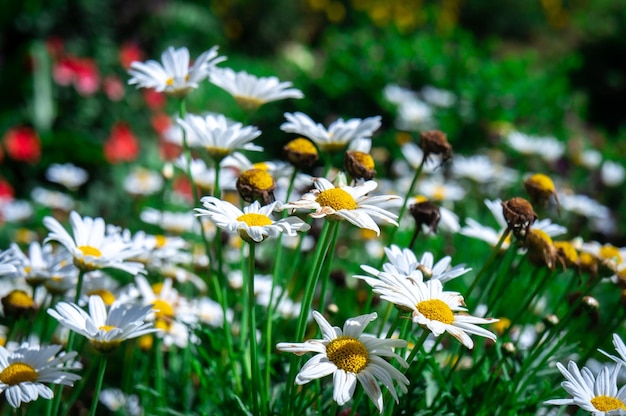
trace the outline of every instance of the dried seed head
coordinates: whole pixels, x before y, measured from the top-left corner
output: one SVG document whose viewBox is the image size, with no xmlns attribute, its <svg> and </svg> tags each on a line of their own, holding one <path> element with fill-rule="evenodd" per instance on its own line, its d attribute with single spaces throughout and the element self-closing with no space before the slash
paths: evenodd
<svg viewBox="0 0 626 416">
<path fill-rule="evenodd" d="M 424 224 L 428 226 L 431 232 L 437 232 L 437 227 L 441 217 L 440 212 L 440 208 L 429 200 L 424 200 L 424 201 L 415 203 L 409 206 L 409 210 L 415 221 L 417 229 L 421 229 Z"/>
<path fill-rule="evenodd" d="M 502 202 L 503 211 L 503 215 L 507 223 L 509 229 L 513 231 L 517 238 L 524 237 L 527 233 L 530 227 L 537 218 L 537 216 L 531 204 L 526 199 L 519 197 L 516 197 Z"/>
<path fill-rule="evenodd" d="M 368 180 L 372 179 L 376 173 L 374 159 L 367 153 L 356 151 L 346 151 L 344 159 L 344 163 L 345 169 L 352 178 Z"/>
<path fill-rule="evenodd" d="M 523 244 L 524 247 L 528 249 L 529 260 L 535 264 L 544 265 L 553 270 L 557 261 L 559 261 L 565 270 L 565 261 L 560 257 L 557 249 L 555 248 L 551 238 L 548 234 L 541 230 L 537 229 L 529 229 Z"/>
<path fill-rule="evenodd" d="M 424 158 L 428 160 L 431 154 L 436 154 L 442 156 L 442 164 L 444 163 L 452 157 L 452 148 L 447 139 L 446 134 L 438 130 L 424 131 L 420 135 L 420 147 L 424 153 Z"/>
<path fill-rule="evenodd" d="M 288 142 L 283 148 L 285 154 L 288 161 L 295 167 L 299 169 L 306 169 L 312 167 L 317 161 L 319 157 L 317 149 L 311 141 L 303 137 L 299 137 Z"/>
<path fill-rule="evenodd" d="M 266 205 L 274 201 L 274 197 L 273 192 L 276 188 L 275 182 L 270 174 L 266 171 L 262 169 L 248 169 L 241 174 L 237 180 L 236 187 L 239 193 L 244 200 L 248 202 L 252 202 L 255 200 L 260 200 L 265 205 Z"/>
</svg>

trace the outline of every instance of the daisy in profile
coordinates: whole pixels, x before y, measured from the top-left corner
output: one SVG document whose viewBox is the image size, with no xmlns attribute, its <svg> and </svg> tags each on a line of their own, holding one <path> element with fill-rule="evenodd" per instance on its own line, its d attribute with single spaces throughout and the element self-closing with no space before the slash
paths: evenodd
<svg viewBox="0 0 626 416">
<path fill-rule="evenodd" d="M 280 126 L 281 130 L 289 133 L 293 133 L 304 136 L 313 141 L 322 152 L 335 153 L 343 150 L 352 140 L 371 137 L 374 133 L 381 125 L 381 117 L 377 116 L 361 119 L 354 118 L 346 121 L 340 118 L 333 122 L 327 129 L 321 123 L 316 123 L 307 115 L 300 112 L 294 113 L 285 113 L 284 115 L 287 121 Z"/>
<path fill-rule="evenodd" d="M 595 416 L 602 416 L 616 414 L 625 414 L 621 412 L 626 410 L 626 385 L 618 390 L 617 385 L 617 379 L 621 364 L 616 365 L 612 370 L 605 365 L 596 378 L 586 366 L 579 370 L 575 362 L 571 361 L 568 364 L 567 370 L 560 362 L 555 365 L 567 380 L 561 383 L 562 387 L 573 397 L 566 399 L 554 399 L 544 402 L 544 404 L 557 405 L 574 405 L 588 412 Z"/>
<path fill-rule="evenodd" d="M 380 207 L 381 205 L 400 198 L 396 195 L 387 195 L 371 196 L 367 195 L 377 187 L 377 182 L 370 180 L 356 186 L 336 186 L 324 178 L 312 178 L 315 189 L 302 196 L 300 200 L 288 203 L 282 206 L 283 209 L 310 209 L 316 211 L 308 215 L 314 218 L 320 218 L 327 217 L 333 220 L 345 220 L 360 228 L 370 229 L 380 235 L 380 229 L 374 219 L 378 219 L 390 224 L 397 226 L 396 215 Z"/>
<path fill-rule="evenodd" d="M 35 400 L 40 396 L 46 399 L 50 399 L 54 396 L 53 391 L 43 383 L 49 383 L 70 386 L 82 377 L 66 371 L 74 368 L 64 365 L 76 356 L 76 352 L 57 355 L 61 349 L 61 345 L 39 346 L 31 346 L 27 342 L 10 353 L 4 346 L 0 346 L 0 393 L 4 392 L 7 402 L 14 408 L 20 407 L 22 403 L 27 403 Z"/>
<path fill-rule="evenodd" d="M 216 46 L 203 53 L 195 60 L 194 64 L 190 66 L 189 50 L 185 47 L 175 49 L 171 46 L 160 55 L 162 63 L 152 60 L 145 62 L 132 62 L 128 72 L 133 77 L 127 82 L 131 85 L 136 84 L 138 88 L 154 88 L 157 92 L 161 92 L 178 97 L 183 97 L 198 86 L 199 82 L 207 78 L 216 65 L 227 58 L 219 57 Z"/>
<path fill-rule="evenodd" d="M 45 241 L 56 241 L 65 247 L 71 254 L 77 267 L 85 271 L 90 271 L 105 268 L 112 268 L 122 270 L 134 275 L 145 272 L 143 264 L 126 260 L 141 253 L 141 249 L 133 248 L 131 242 L 125 242 L 118 233 L 107 233 L 105 221 L 100 217 L 93 218 L 89 217 L 82 217 L 73 210 L 70 214 L 70 222 L 72 229 L 72 236 L 68 233 L 62 225 L 53 217 L 45 217 L 42 222 L 51 231 Z"/>
<path fill-rule="evenodd" d="M 554 137 L 548 136 L 542 137 L 529 135 L 513 130 L 505 138 L 505 142 L 508 146 L 522 154 L 527 155 L 536 155 L 548 162 L 553 162 L 559 159 L 565 152 L 565 144 Z"/>
<path fill-rule="evenodd" d="M 224 115 L 218 114 L 210 114 L 206 116 L 200 116 L 191 114 L 187 114 L 184 119 L 178 119 L 178 122 L 188 133 L 196 138 L 194 145 L 204 148 L 209 154 L 213 160 L 220 161 L 237 150 L 262 151 L 263 148 L 250 143 L 262 133 L 255 126 L 245 126 L 241 123 L 230 121 Z"/>
<path fill-rule="evenodd" d="M 602 350 L 599 350 L 600 352 L 622 366 L 626 365 L 626 345 L 622 339 L 620 338 L 618 334 L 613 334 L 613 344 L 619 357 L 609 354 Z"/>
<path fill-rule="evenodd" d="M 109 352 L 117 347 L 123 341 L 158 331 L 151 322 L 147 322 L 147 315 L 153 310 L 153 305 L 129 305 L 116 300 L 108 310 L 102 297 L 95 295 L 89 297 L 88 303 L 89 313 L 85 312 L 81 307 L 73 303 L 59 302 L 54 308 L 50 308 L 46 311 L 63 326 L 87 338 L 95 349 L 104 353 Z"/>
<path fill-rule="evenodd" d="M 398 398 L 393 381 L 401 392 L 406 393 L 409 380 L 384 358 L 395 358 L 402 367 L 408 368 L 407 362 L 392 350 L 396 348 L 403 348 L 407 346 L 406 341 L 398 339 L 380 339 L 368 334 L 363 334 L 365 327 L 378 316 L 374 313 L 358 316 L 347 320 L 343 328 L 333 327 L 318 311 L 313 311 L 313 316 L 320 328 L 323 338 L 310 340 L 303 343 L 289 343 L 285 342 L 277 344 L 277 350 L 294 353 L 300 355 L 310 352 L 317 353 L 301 369 L 294 381 L 299 385 L 333 374 L 333 399 L 342 406 L 352 398 L 358 381 L 362 385 L 366 393 L 382 414 L 383 410 L 383 396 L 378 381 L 383 382 L 397 403 Z"/>
<path fill-rule="evenodd" d="M 42 206 L 67 212 L 71 211 L 75 204 L 74 199 L 69 195 L 61 192 L 49 190 L 41 187 L 36 187 L 31 192 L 31 197 L 33 201 Z"/>
<path fill-rule="evenodd" d="M 76 189 L 82 185 L 87 181 L 89 176 L 86 170 L 71 163 L 59 164 L 54 163 L 49 166 L 45 173 L 46 179 L 51 182 L 57 183 L 62 185 L 69 189 Z"/>
<path fill-rule="evenodd" d="M 238 233 L 241 238 L 250 243 L 258 243 L 269 237 L 276 237 L 282 233 L 293 237 L 299 231 L 303 232 L 309 230 L 310 226 L 298 217 L 293 216 L 274 221 L 271 216 L 277 206 L 277 201 L 262 207 L 257 200 L 242 210 L 229 202 L 210 196 L 201 198 L 204 208 L 195 208 L 196 216 L 206 216 L 219 227 L 233 233 Z"/>
<path fill-rule="evenodd" d="M 495 341 L 497 335 L 475 324 L 489 324 L 499 321 L 495 319 L 488 319 L 476 317 L 467 314 L 463 297 L 457 292 L 444 291 L 440 280 L 419 281 L 400 278 L 386 279 L 385 273 L 379 273 L 378 278 L 384 283 L 373 287 L 373 291 L 386 300 L 405 310 L 411 311 L 412 321 L 418 324 L 429 331 L 436 337 L 447 332 L 469 349 L 473 348 L 474 343 L 469 335 L 478 335 Z"/>
<path fill-rule="evenodd" d="M 241 107 L 247 110 L 253 110 L 268 102 L 291 98 L 299 99 L 305 97 L 299 89 L 291 88 L 292 82 L 280 82 L 278 78 L 274 76 L 266 77 L 257 77 L 244 71 L 236 72 L 230 68 L 216 68 L 210 75 L 209 79 L 211 83 L 225 90 L 230 93 Z"/>
</svg>

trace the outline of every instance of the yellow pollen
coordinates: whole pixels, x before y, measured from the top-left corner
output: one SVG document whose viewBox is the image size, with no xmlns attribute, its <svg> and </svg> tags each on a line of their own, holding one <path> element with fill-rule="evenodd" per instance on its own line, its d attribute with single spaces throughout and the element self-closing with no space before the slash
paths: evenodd
<svg viewBox="0 0 626 416">
<path fill-rule="evenodd" d="M 312 154 L 317 155 L 318 153 L 316 148 L 310 140 L 301 137 L 290 141 L 286 146 L 288 150 L 299 153 L 304 154 Z"/>
<path fill-rule="evenodd" d="M 340 188 L 332 188 L 327 190 L 323 191 L 317 196 L 316 200 L 321 206 L 325 206 L 330 207 L 337 211 L 344 209 L 349 210 L 354 210 L 357 208 L 357 204 L 354 199 L 349 193 L 344 190 Z"/>
<path fill-rule="evenodd" d="M 272 177 L 267 171 L 260 169 L 249 169 L 241 174 L 239 180 L 243 183 L 248 185 L 253 188 L 260 190 L 264 190 L 271 189 L 274 184 L 274 181 Z"/>
<path fill-rule="evenodd" d="M 138 345 L 141 350 L 146 351 L 150 350 L 152 347 L 153 341 L 153 337 L 150 333 L 145 335 L 141 336 L 138 341 Z"/>
<path fill-rule="evenodd" d="M 615 261 L 619 264 L 621 264 L 622 260 L 619 249 L 612 245 L 608 244 L 602 246 L 599 251 L 599 258 L 607 260 Z"/>
<path fill-rule="evenodd" d="M 166 85 L 171 86 L 175 85 L 174 84 L 174 79 L 172 78 L 170 78 L 166 80 Z"/>
<path fill-rule="evenodd" d="M 562 255 L 564 256 L 566 260 L 572 264 L 577 264 L 579 260 L 578 253 L 573 244 L 567 241 L 556 241 L 552 243 L 556 249 L 561 251 Z"/>
<path fill-rule="evenodd" d="M 452 324 L 454 321 L 454 315 L 452 311 L 448 305 L 441 300 L 437 299 L 432 299 L 428 300 L 419 302 L 416 306 L 417 310 L 428 319 L 434 321 L 438 321 L 447 324 Z"/>
<path fill-rule="evenodd" d="M 153 304 L 153 309 L 155 310 L 155 314 L 157 318 L 163 318 L 170 317 L 170 318 L 174 316 L 174 310 L 172 306 L 167 302 L 161 299 L 157 299 Z"/>
<path fill-rule="evenodd" d="M 258 162 L 253 164 L 253 168 L 263 170 L 267 172 L 270 170 L 268 164 L 265 162 Z"/>
<path fill-rule="evenodd" d="M 428 198 L 426 196 L 422 195 L 416 195 L 414 198 L 415 203 L 420 203 L 428 201 Z"/>
<path fill-rule="evenodd" d="M 501 335 L 503 334 L 505 330 L 509 328 L 511 324 L 511 320 L 505 317 L 501 317 L 498 321 L 493 324 L 494 329 L 497 334 Z"/>
<path fill-rule="evenodd" d="M 326 352 L 329 360 L 335 364 L 338 368 L 351 373 L 358 373 L 366 367 L 369 362 L 369 354 L 367 348 L 358 339 L 345 336 L 343 336 L 330 341 L 326 348 Z"/>
<path fill-rule="evenodd" d="M 544 244 L 549 245 L 553 245 L 552 240 L 550 236 L 545 232 L 543 230 L 537 229 L 532 229 L 530 230 L 530 234 L 529 238 L 531 236 L 537 239 L 543 243 Z"/>
<path fill-rule="evenodd" d="M 99 296 L 107 306 L 111 306 L 115 300 L 115 296 L 109 291 L 105 289 L 101 288 L 100 289 L 96 289 L 89 292 L 88 291 L 88 296 Z"/>
<path fill-rule="evenodd" d="M 590 254 L 585 252 L 581 252 L 580 255 L 580 264 L 583 266 L 591 266 L 595 264 L 596 262 L 595 258 Z"/>
<path fill-rule="evenodd" d="M 154 283 L 151 287 L 154 294 L 159 295 L 161 292 L 163 287 L 163 283 L 161 282 L 157 282 L 159 283 Z"/>
<path fill-rule="evenodd" d="M 11 364 L 4 369 L 0 374 L 0 382 L 10 386 L 16 385 L 27 382 L 34 382 L 38 379 L 38 374 L 33 367 L 25 363 L 17 362 Z"/>
<path fill-rule="evenodd" d="M 614 410 L 622 409 L 626 410 L 626 405 L 620 400 L 614 397 L 602 395 L 601 396 L 597 396 L 591 399 L 591 404 L 599 411 L 607 412 Z"/>
<path fill-rule="evenodd" d="M 32 270 L 32 267 L 30 266 L 26 266 L 22 269 L 24 269 L 25 274 L 29 274 Z"/>
<path fill-rule="evenodd" d="M 256 213 L 248 213 L 238 217 L 237 220 L 245 223 L 249 226 L 264 226 L 271 225 L 272 223 L 271 219 L 265 215 Z"/>
<path fill-rule="evenodd" d="M 165 331 L 169 331 L 169 330 L 171 327 L 171 322 L 170 320 L 162 319 L 156 319 L 154 325 L 155 328 Z"/>
<path fill-rule="evenodd" d="M 103 331 L 108 332 L 118 327 L 115 326 L 105 325 L 98 327 L 99 330 L 105 330 Z"/>
<path fill-rule="evenodd" d="M 445 186 L 441 185 L 436 185 L 433 191 L 432 198 L 439 201 L 443 201 L 445 199 L 446 195 L 446 190 Z"/>
<path fill-rule="evenodd" d="M 155 238 L 155 247 L 158 248 L 162 248 L 166 245 L 167 241 L 167 237 L 163 235 L 156 235 Z"/>
<path fill-rule="evenodd" d="M 99 257 L 102 255 L 102 254 L 99 249 L 96 248 L 92 246 L 78 246 L 77 248 L 81 251 L 84 256 Z"/>
<path fill-rule="evenodd" d="M 32 298 L 24 291 L 20 290 L 13 290 L 5 297 L 7 304 L 17 308 L 26 309 L 34 307 L 34 302 Z"/>
<path fill-rule="evenodd" d="M 373 158 L 367 153 L 356 151 L 352 152 L 352 154 L 355 160 L 365 168 L 369 170 L 371 170 L 375 168 L 375 164 Z"/>
<path fill-rule="evenodd" d="M 555 193 L 555 187 L 553 182 L 547 175 L 543 174 L 534 174 L 527 179 L 528 182 L 533 185 L 545 192 L 550 193 Z"/>
</svg>

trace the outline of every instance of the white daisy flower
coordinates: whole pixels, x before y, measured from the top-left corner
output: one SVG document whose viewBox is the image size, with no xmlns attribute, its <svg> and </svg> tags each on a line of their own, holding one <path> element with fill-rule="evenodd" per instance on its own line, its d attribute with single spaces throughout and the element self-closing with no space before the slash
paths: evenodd
<svg viewBox="0 0 626 416">
<path fill-rule="evenodd" d="M 450 268 L 452 258 L 449 256 L 442 257 L 435 265 L 433 253 L 425 252 L 419 261 L 413 251 L 407 248 L 401 249 L 396 245 L 384 248 L 386 256 L 389 261 L 382 266 L 383 272 L 391 274 L 401 275 L 408 279 L 415 280 L 439 280 L 442 284 L 454 279 L 471 271 L 471 268 L 465 268 L 464 263 Z M 378 276 L 381 272 L 367 265 L 362 265 L 361 268 L 374 276 Z M 362 278 L 365 276 L 354 276 L 358 278 Z"/>
<path fill-rule="evenodd" d="M 553 162 L 560 158 L 565 153 L 565 144 L 553 137 L 543 137 L 527 135 L 518 131 L 511 131 L 505 138 L 505 142 L 513 149 L 525 155 L 536 155 L 548 162 Z"/>
<path fill-rule="evenodd" d="M 470 179 L 478 183 L 483 184 L 491 182 L 496 180 L 496 169 L 494 164 L 488 156 L 484 155 L 474 155 L 467 157 L 460 155 L 455 155 L 452 161 L 452 174 L 457 177 L 461 177 Z"/>
<path fill-rule="evenodd" d="M 53 217 L 45 217 L 42 222 L 51 231 L 45 241 L 57 241 L 69 251 L 74 259 L 74 264 L 79 268 L 87 271 L 105 268 L 112 268 L 122 270 L 134 275 L 145 272 L 143 264 L 126 260 L 140 254 L 141 250 L 132 247 L 130 243 L 123 241 L 119 234 L 106 234 L 106 225 L 102 217 L 82 217 L 73 210 L 70 214 L 70 222 L 72 229 L 72 236 L 68 233 L 62 225 Z"/>
<path fill-rule="evenodd" d="M 622 366 L 626 365 L 626 345 L 622 339 L 620 338 L 618 334 L 613 334 L 613 344 L 619 357 L 609 354 L 602 350 L 599 350 L 600 352 Z"/>
<path fill-rule="evenodd" d="M 560 362 L 555 365 L 567 380 L 561 383 L 562 387 L 573 397 L 568 399 L 554 399 L 544 402 L 544 404 L 557 405 L 574 405 L 588 412 L 595 416 L 602 416 L 616 414 L 623 414 L 619 410 L 626 410 L 626 385 L 618 390 L 617 385 L 617 378 L 621 365 L 617 365 L 611 371 L 608 367 L 604 366 L 596 378 L 586 366 L 580 370 L 574 361 L 569 361 L 567 370 Z"/>
<path fill-rule="evenodd" d="M 21 253 L 17 245 L 12 244 L 7 250 L 1 251 L 0 249 L 0 276 L 13 275 L 17 273 L 18 267 L 22 265 L 23 261 Z"/>
<path fill-rule="evenodd" d="M 446 180 L 439 175 L 420 180 L 417 184 L 417 189 L 418 193 L 425 196 L 432 201 L 458 201 L 463 199 L 466 194 L 465 188 L 456 182 L 450 180 Z"/>
<path fill-rule="evenodd" d="M 215 182 L 216 169 L 212 166 L 208 166 L 204 160 L 200 159 L 192 159 L 190 166 L 191 173 L 194 183 L 208 193 L 212 195 Z M 227 161 L 241 157 L 245 157 L 240 153 L 236 152 L 227 157 L 220 163 L 219 176 L 219 181 L 220 189 L 236 191 L 236 182 L 238 176 L 234 169 L 227 167 Z M 183 154 L 174 161 L 174 165 L 182 171 L 186 173 L 187 165 L 187 158 Z"/>
<path fill-rule="evenodd" d="M 368 396 L 374 403 L 381 413 L 383 412 L 383 396 L 377 381 L 383 382 L 397 403 L 398 399 L 394 384 L 394 380 L 401 392 L 406 393 L 409 380 L 383 357 L 395 358 L 400 365 L 407 369 L 408 365 L 403 358 L 393 352 L 393 348 L 403 348 L 407 345 L 406 341 L 398 339 L 380 339 L 363 332 L 368 323 L 377 318 L 376 313 L 359 316 L 346 320 L 343 329 L 331 326 L 319 312 L 313 310 L 313 316 L 321 329 L 322 339 L 309 340 L 303 343 L 278 343 L 277 349 L 299 355 L 309 352 L 317 353 L 301 369 L 294 381 L 299 385 L 333 374 L 333 399 L 342 406 L 352 398 L 357 382 L 360 382 Z"/>
<path fill-rule="evenodd" d="M 46 311 L 63 326 L 87 338 L 96 350 L 103 352 L 108 352 L 117 347 L 123 341 L 158 331 L 151 322 L 146 322 L 147 316 L 152 310 L 152 305 L 143 306 L 139 305 L 130 305 L 117 301 L 112 304 L 108 311 L 101 296 L 90 296 L 88 301 L 89 313 L 85 312 L 81 307 L 73 303 L 59 302 L 54 308 L 50 308 Z"/>
<path fill-rule="evenodd" d="M 266 77 L 257 77 L 244 71 L 236 72 L 230 68 L 220 68 L 212 71 L 209 78 L 210 82 L 230 93 L 241 107 L 245 109 L 255 109 L 266 103 L 289 98 L 299 99 L 305 97 L 299 89 L 291 88 L 292 82 L 280 82 L 278 78 L 274 76 Z"/>
<path fill-rule="evenodd" d="M 383 284 L 374 287 L 373 292 L 380 294 L 381 298 L 391 302 L 402 309 L 411 310 L 413 322 L 418 324 L 427 329 L 436 337 L 447 332 L 468 348 L 473 348 L 474 343 L 468 334 L 478 335 L 495 341 L 496 335 L 476 325 L 477 324 L 489 324 L 499 321 L 495 319 L 490 319 L 475 317 L 467 314 L 463 297 L 457 292 L 443 291 L 441 280 L 430 280 L 425 282 L 400 278 L 385 279 Z M 380 273 L 378 279 L 383 279 L 385 273 Z M 454 312 L 464 312 L 459 314 Z"/>
<path fill-rule="evenodd" d="M 610 209 L 588 196 L 581 194 L 571 194 L 559 193 L 558 197 L 560 204 L 562 210 L 583 216 L 591 219 L 604 221 L 609 219 L 611 215 Z"/>
<path fill-rule="evenodd" d="M 6 223 L 16 223 L 27 219 L 32 217 L 34 211 L 32 206 L 30 202 L 23 200 L 0 200 L 0 220 Z"/>
<path fill-rule="evenodd" d="M 187 114 L 185 119 L 178 119 L 178 123 L 187 131 L 191 134 L 196 137 L 195 145 L 205 148 L 211 157 L 215 160 L 221 161 L 223 158 L 237 150 L 262 151 L 263 148 L 250 143 L 262 133 L 255 126 L 248 126 L 244 127 L 242 123 L 234 122 L 227 119 L 224 115 L 218 114 L 210 114 L 205 117 L 191 114 Z"/>
<path fill-rule="evenodd" d="M 123 186 L 125 191 L 132 195 L 141 195 L 145 196 L 154 194 L 162 188 L 164 181 L 162 175 L 158 172 L 140 167 L 134 167 L 132 171 L 127 175 L 123 182 Z"/>
<path fill-rule="evenodd" d="M 112 412 L 124 412 L 130 416 L 139 416 L 143 415 L 143 410 L 140 405 L 138 396 L 134 394 L 130 395 L 126 395 L 119 389 L 111 388 L 101 390 L 99 397 L 99 401 L 104 405 Z"/>
<path fill-rule="evenodd" d="M 443 108 L 448 108 L 453 106 L 456 102 L 457 98 L 455 94 L 450 91 L 434 87 L 430 85 L 425 85 L 420 92 L 425 101 L 432 105 Z"/>
<path fill-rule="evenodd" d="M 65 250 L 53 250 L 52 245 L 44 245 L 43 248 L 38 241 L 34 241 L 29 244 L 28 255 L 26 255 L 20 251 L 21 264 L 19 267 L 19 274 L 24 277 L 27 283 L 32 286 L 37 286 L 54 277 L 66 275 L 71 276 L 75 276 L 77 271 L 71 261 L 73 257 Z M 20 249 L 13 243 L 16 249 Z"/>
<path fill-rule="evenodd" d="M 76 357 L 76 352 L 56 355 L 61 349 L 61 345 L 39 346 L 31 346 L 26 343 L 11 352 L 0 345 L 0 393 L 4 392 L 7 402 L 14 408 L 20 407 L 21 403 L 27 403 L 35 400 L 40 396 L 46 399 L 51 399 L 54 395 L 52 390 L 42 383 L 50 383 L 70 386 L 82 377 L 65 371 L 75 369 L 64 364 Z"/>
<path fill-rule="evenodd" d="M 87 181 L 89 176 L 86 170 L 71 163 L 59 164 L 54 163 L 49 166 L 45 173 L 45 178 L 51 182 L 60 184 L 69 189 L 75 189 L 79 187 Z"/>
<path fill-rule="evenodd" d="M 324 178 L 312 178 L 315 189 L 304 195 L 300 200 L 288 203 L 282 206 L 282 209 L 311 209 L 316 211 L 308 215 L 314 218 L 322 218 L 327 216 L 334 220 L 346 220 L 358 227 L 373 230 L 379 235 L 380 230 L 374 219 L 378 219 L 390 224 L 397 226 L 396 215 L 378 206 L 400 198 L 396 195 L 388 195 L 370 196 L 366 195 L 377 187 L 377 182 L 370 180 L 356 186 L 343 186 L 335 187 L 331 182 Z"/>
<path fill-rule="evenodd" d="M 603 184 L 610 187 L 615 187 L 621 185 L 624 181 L 626 177 L 626 168 L 622 164 L 612 161 L 606 160 L 602 165 L 600 173 Z"/>
<path fill-rule="evenodd" d="M 277 206 L 278 201 L 262 207 L 257 200 L 242 210 L 230 203 L 211 196 L 207 196 L 200 199 L 205 209 L 195 208 L 196 216 L 206 216 L 219 227 L 233 233 L 238 233 L 245 241 L 258 243 L 269 237 L 276 237 L 281 233 L 291 236 L 295 235 L 298 231 L 302 232 L 310 230 L 310 226 L 298 217 L 293 216 L 274 221 L 271 216 Z"/>
<path fill-rule="evenodd" d="M 294 113 L 285 113 L 284 116 L 288 121 L 280 126 L 281 130 L 290 133 L 298 134 L 306 137 L 313 141 L 321 151 L 332 153 L 338 152 L 344 149 L 348 143 L 355 139 L 371 137 L 376 130 L 381 126 L 381 117 L 377 116 L 361 119 L 354 118 L 346 121 L 340 118 L 333 122 L 327 129 L 321 123 L 316 123 L 307 115 L 300 112 Z"/>
<path fill-rule="evenodd" d="M 36 187 L 31 192 L 31 197 L 33 201 L 43 206 L 54 209 L 58 209 L 63 211 L 68 212 L 74 207 L 75 203 L 74 199 L 69 195 L 60 192 L 48 190 L 40 187 Z"/>
<path fill-rule="evenodd" d="M 143 63 L 135 61 L 128 72 L 133 77 L 127 82 L 131 85 L 136 84 L 138 88 L 153 88 L 158 92 L 162 92 L 179 97 L 184 96 L 192 90 L 198 87 L 199 82 L 207 78 L 216 65 L 227 58 L 218 56 L 217 45 L 201 54 L 192 66 L 189 66 L 190 57 L 188 49 L 184 47 L 177 49 L 170 47 L 160 55 L 162 63 L 152 60 Z"/>
</svg>

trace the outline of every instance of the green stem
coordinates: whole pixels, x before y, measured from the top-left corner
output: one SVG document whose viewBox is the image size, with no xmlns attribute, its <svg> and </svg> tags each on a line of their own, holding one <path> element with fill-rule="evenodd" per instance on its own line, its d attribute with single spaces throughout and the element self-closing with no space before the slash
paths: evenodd
<svg viewBox="0 0 626 416">
<path fill-rule="evenodd" d="M 99 395 L 102 388 L 103 381 L 107 363 L 107 355 L 101 355 L 99 359 L 99 363 L 98 374 L 95 388 L 94 392 L 94 396 L 91 407 L 90 412 L 90 416 L 95 416 L 96 411 L 99 399 Z"/>
<path fill-rule="evenodd" d="M 330 273 L 331 261 L 326 261 L 323 266 L 321 273 L 321 277 L 322 283 L 319 296 L 319 301 L 318 310 L 323 311 L 325 310 L 325 305 L 324 305 L 329 278 Z M 337 241 L 339 227 L 338 226 L 334 228 L 333 233 L 331 237 L 330 245 L 328 251 L 330 253 L 334 253 Z"/>
<path fill-rule="evenodd" d="M 298 321 L 297 326 L 295 339 L 297 343 L 303 339 L 306 329 L 306 323 L 310 312 L 315 290 L 326 255 L 328 251 L 329 241 L 329 235 L 334 234 L 334 229 L 339 224 L 334 221 L 325 221 L 321 233 L 316 249 L 313 262 L 313 266 L 307 280 Z M 291 381 L 295 379 L 295 374 L 300 361 L 298 356 L 294 356 L 291 361 L 287 385 L 287 395 L 289 398 L 287 404 L 287 414 L 290 414 L 291 407 L 296 401 L 295 390 Z"/>
<path fill-rule="evenodd" d="M 258 350 L 256 336 L 255 295 L 254 288 L 255 266 L 255 243 L 250 243 L 249 246 L 247 281 L 247 309 L 249 329 L 249 335 L 251 367 L 251 382 L 252 386 L 251 393 L 253 414 L 265 414 L 267 411 L 266 405 L 267 401 L 267 393 L 260 384 L 259 364 L 258 355 Z M 259 395 L 261 398 L 261 408 L 259 413 L 259 405 L 258 401 Z"/>
<path fill-rule="evenodd" d="M 157 413 L 160 414 L 162 413 L 166 403 L 165 397 L 164 378 L 165 374 L 164 365 L 164 355 L 162 349 L 162 339 L 157 335 L 154 336 L 155 360 L 155 389 L 158 395 L 157 401 L 159 408 L 157 409 Z"/>
<path fill-rule="evenodd" d="M 492 250 L 490 255 L 476 276 L 474 280 L 470 286 L 465 293 L 465 298 L 468 299 L 475 288 L 478 284 L 482 276 L 498 255 L 502 246 L 506 239 L 509 235 L 511 230 L 507 227 L 501 236 L 497 243 Z"/>
</svg>

